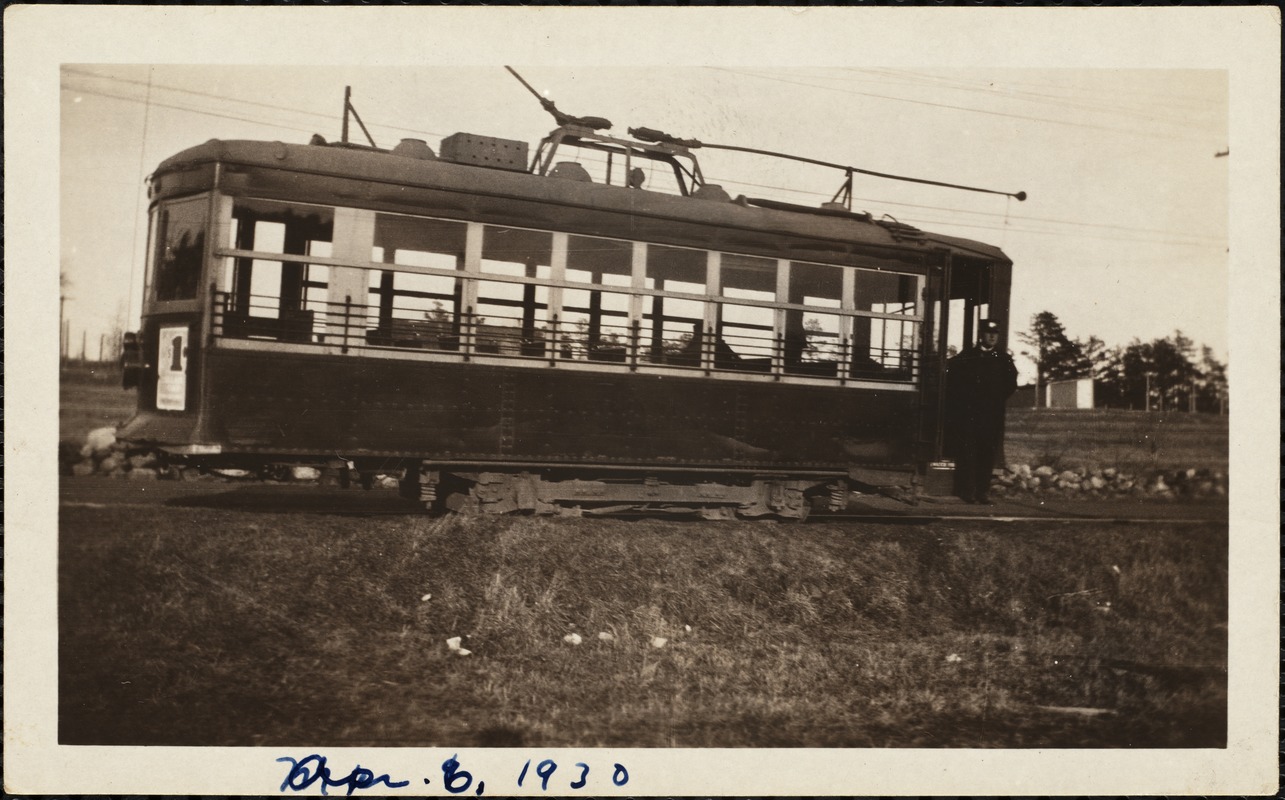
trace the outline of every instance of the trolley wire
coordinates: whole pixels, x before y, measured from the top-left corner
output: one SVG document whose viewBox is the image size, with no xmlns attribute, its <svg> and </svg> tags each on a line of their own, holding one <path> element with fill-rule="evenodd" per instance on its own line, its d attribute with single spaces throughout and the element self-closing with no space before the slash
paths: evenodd
<svg viewBox="0 0 1285 800">
<path fill-rule="evenodd" d="M 271 110 L 314 117 L 333 123 L 336 115 L 321 112 L 249 100 L 155 83 L 152 88 L 188 95 Z M 309 133 L 315 133 L 316 129 L 307 129 L 288 124 L 183 106 L 153 102 L 153 104 L 176 110 L 185 110 L 194 113 Z M 144 81 L 105 75 L 67 68 L 64 72 L 78 77 L 139 86 L 145 85 Z M 372 123 L 372 127 L 384 130 L 418 134 L 442 139 L 446 134 L 389 124 Z M 64 90 L 134 102 L 144 102 L 138 98 L 122 95 L 111 94 L 98 90 L 63 85 Z"/>
<path fill-rule="evenodd" d="M 1170 231 L 1114 225 L 1103 223 L 1090 223 L 1041 217 L 1011 216 L 1007 219 L 1047 223 L 1051 224 L 1108 229 L 1124 232 L 1153 233 L 1175 238 L 1160 239 L 1144 237 L 1112 236 L 1102 233 L 1050 230 L 1017 225 L 991 226 L 953 220 L 930 219 L 922 217 L 898 217 L 899 221 L 923 224 L 947 225 L 977 229 L 1011 231 L 1015 233 L 1067 236 L 1084 236 L 1111 241 L 1169 244 L 1180 246 L 1207 247 L 1225 247 L 1225 239 L 1221 237 L 1183 235 Z M 886 206 L 892 206 L 977 215 L 1003 220 L 1006 215 L 993 212 L 985 212 L 946 207 L 904 203 L 855 196 L 852 200 Z M 710 176 L 709 180 L 725 187 L 752 187 L 809 196 L 815 198 L 830 199 L 828 193 L 762 184 Z"/>
<path fill-rule="evenodd" d="M 1158 118 L 1157 114 L 1168 113 L 1184 114 L 1190 111 L 1203 111 L 1208 109 L 1208 103 L 1200 103 L 1193 98 L 1190 103 L 1176 102 L 1177 98 L 1168 97 L 1165 102 L 1145 101 L 1112 103 L 1100 98 L 1092 100 L 1079 98 L 1066 94 L 1056 94 L 1017 89 L 997 88 L 993 82 L 969 81 L 906 71 L 861 69 L 849 68 L 851 72 L 869 73 L 884 79 L 898 80 L 909 85 L 978 93 L 997 99 L 1011 99 L 1023 102 L 1057 105 L 1164 122 L 1168 124 L 1180 125 L 1186 122 L 1186 118 Z M 1081 91 L 1074 87 L 1060 87 L 1047 84 L 1043 86 L 1069 92 Z M 1153 106 L 1156 110 L 1148 110 L 1143 106 Z"/>
<path fill-rule="evenodd" d="M 750 71 L 720 67 L 707 67 L 705 68 L 754 78 L 827 91 L 874 98 L 919 105 L 951 109 L 990 116 L 1016 119 L 1141 136 L 1174 139 L 1197 139 L 1197 137 L 1178 135 L 1082 122 L 981 109 L 976 107 L 914 99 L 816 84 L 777 76 L 764 75 Z"/>
<path fill-rule="evenodd" d="M 88 88 L 63 85 L 66 91 L 158 107 L 218 118 L 304 133 L 314 133 L 315 129 L 269 120 L 118 94 Z M 152 88 L 206 98 L 322 118 L 333 118 L 324 113 L 243 99 L 160 84 L 151 84 Z M 1130 232 L 1168 234 L 1172 232 L 1161 230 L 1042 217 L 1012 216 L 1008 219 Z M 951 225 L 976 229 L 1010 231 L 1029 234 L 1078 235 L 1072 232 L 1054 231 L 1013 225 L 991 226 L 952 221 L 907 218 L 907 220 L 924 224 Z M 1217 237 L 1185 236 L 1186 240 L 1121 237 L 1087 233 L 1094 238 L 1116 241 L 1169 244 L 1185 246 L 1213 246 L 1222 240 Z M 866 202 L 903 207 L 1003 218 L 1008 215 L 947 207 L 905 203 L 867 198 L 853 198 Z M 732 179 L 710 178 L 726 185 L 752 187 L 809 196 L 828 198 L 828 194 L 812 191 Z M 80 77 L 148 87 L 149 82 L 67 68 L 63 72 Z M 378 128 L 441 137 L 440 133 L 393 125 L 373 124 Z M 710 68 L 759 78 L 787 81 L 740 70 Z M 1004 114 L 959 106 L 945 106 L 984 113 Z M 606 159 L 588 158 L 601 166 Z M 901 98 L 890 97 L 886 99 L 922 102 Z M 1076 124 L 1057 120 L 1044 120 L 1055 123 Z M 812 86 L 825 91 L 834 87 Z"/>
</svg>

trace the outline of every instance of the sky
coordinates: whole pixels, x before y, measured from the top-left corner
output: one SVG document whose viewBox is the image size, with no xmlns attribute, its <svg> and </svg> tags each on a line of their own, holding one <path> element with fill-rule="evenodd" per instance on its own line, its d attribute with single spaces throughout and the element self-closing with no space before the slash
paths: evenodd
<svg viewBox="0 0 1285 800">
<path fill-rule="evenodd" d="M 640 125 L 707 142 L 785 152 L 876 171 L 1028 195 L 1026 200 L 857 176 L 853 209 L 1002 247 L 1014 262 L 1011 320 L 1021 330 L 1041 310 L 1056 313 L 1072 337 L 1098 336 L 1111 346 L 1167 336 L 1178 330 L 1227 360 L 1228 168 L 1228 122 L 1228 75 L 1223 70 L 1181 70 L 694 66 L 680 68 L 513 65 L 531 85 L 568 113 L 608 117 L 617 136 Z M 60 74 L 61 183 L 61 268 L 69 280 L 65 306 L 74 354 L 86 340 L 92 357 L 102 333 L 138 325 L 147 206 L 144 179 L 163 158 L 209 139 L 262 139 L 304 143 L 313 132 L 339 139 L 344 88 L 351 85 L 354 105 L 379 146 L 391 147 L 404 137 L 425 139 L 435 150 L 449 134 L 460 131 L 536 142 L 554 126 L 536 100 L 499 64 L 464 67 L 149 65 L 63 64 Z M 737 193 L 814 205 L 831 198 L 843 179 L 836 171 L 716 150 L 697 151 L 707 179 Z M 1015 337 L 1010 343 L 1025 374 L 1034 372 Z"/>
</svg>

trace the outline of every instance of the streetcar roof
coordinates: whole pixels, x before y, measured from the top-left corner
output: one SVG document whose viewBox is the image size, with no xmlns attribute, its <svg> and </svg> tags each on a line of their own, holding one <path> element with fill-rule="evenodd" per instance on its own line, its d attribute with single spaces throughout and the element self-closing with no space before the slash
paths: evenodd
<svg viewBox="0 0 1285 800">
<path fill-rule="evenodd" d="M 713 200 L 603 184 L 574 181 L 534 174 L 461 164 L 438 158 L 414 158 L 362 146 L 327 144 L 289 144 L 277 141 L 227 140 L 213 139 L 164 159 L 153 174 L 153 180 L 205 164 L 216 163 L 311 174 L 325 177 L 437 189 L 462 194 L 526 200 L 558 207 L 576 207 L 727 228 L 741 229 L 850 243 L 854 245 L 905 251 L 945 249 L 959 256 L 1012 263 L 1000 248 L 982 242 L 929 232 L 891 220 L 876 220 L 867 214 L 739 197 L 734 200 Z"/>
</svg>

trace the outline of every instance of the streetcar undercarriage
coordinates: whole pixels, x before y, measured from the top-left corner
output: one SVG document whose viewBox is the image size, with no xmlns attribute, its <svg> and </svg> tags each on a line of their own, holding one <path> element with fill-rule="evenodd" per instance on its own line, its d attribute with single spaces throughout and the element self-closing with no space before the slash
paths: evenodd
<svg viewBox="0 0 1285 800">
<path fill-rule="evenodd" d="M 830 510 L 839 510 L 846 504 L 848 491 L 843 479 L 829 478 L 800 479 L 777 475 L 746 476 L 744 481 L 715 480 L 709 475 L 696 475 L 681 481 L 640 473 L 600 478 L 553 471 L 444 471 L 430 467 L 408 468 L 401 484 L 401 496 L 421 501 L 429 511 L 438 512 L 557 515 L 659 513 L 694 514 L 706 519 L 760 518 L 805 519 L 818 496 Z"/>
</svg>

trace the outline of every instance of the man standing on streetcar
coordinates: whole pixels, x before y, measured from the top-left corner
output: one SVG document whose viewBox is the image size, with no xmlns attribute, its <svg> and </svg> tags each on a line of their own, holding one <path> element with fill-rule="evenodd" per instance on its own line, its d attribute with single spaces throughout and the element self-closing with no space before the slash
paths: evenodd
<svg viewBox="0 0 1285 800">
<path fill-rule="evenodd" d="M 988 492 L 993 469 L 1001 449 L 1006 403 L 1017 387 L 1017 370 L 1011 355 L 999 348 L 1000 328 L 995 321 L 981 320 L 977 342 L 947 362 L 947 399 L 949 408 L 946 433 L 947 453 L 956 460 L 955 493 L 967 502 L 989 505 Z"/>
</svg>

